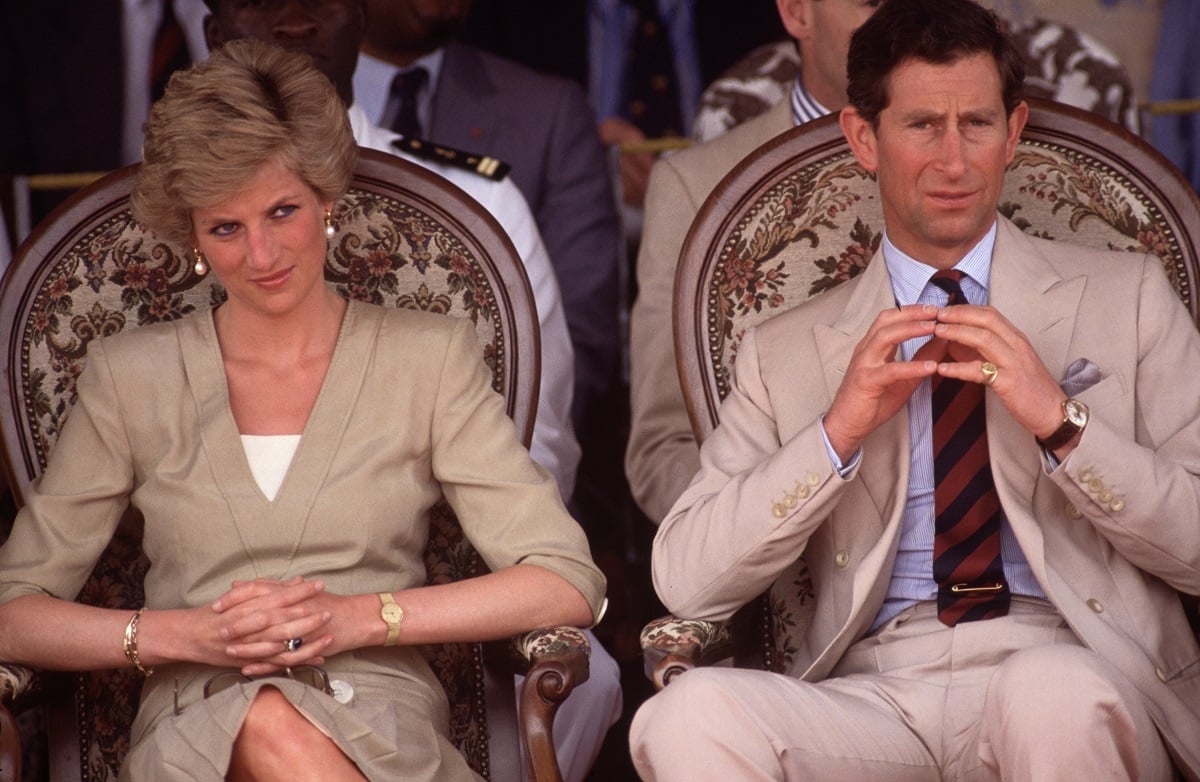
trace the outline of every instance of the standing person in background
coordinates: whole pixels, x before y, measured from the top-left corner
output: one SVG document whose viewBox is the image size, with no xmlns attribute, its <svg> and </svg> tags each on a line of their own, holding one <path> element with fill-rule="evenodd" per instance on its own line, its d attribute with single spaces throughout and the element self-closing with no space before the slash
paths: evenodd
<svg viewBox="0 0 1200 782">
<path fill-rule="evenodd" d="M 846 105 L 845 59 L 851 33 L 877 9 L 880 0 L 776 0 L 779 18 L 801 51 L 801 69 L 789 97 L 765 113 L 712 142 L 669 156 L 655 166 L 646 200 L 645 225 L 637 263 L 638 293 L 631 315 L 631 435 L 626 457 L 626 474 L 635 500 L 649 519 L 656 525 L 689 483 L 699 467 L 698 448 L 687 413 L 675 363 L 672 315 L 672 296 L 675 274 L 684 240 L 701 204 L 720 180 L 750 152 L 777 135 Z"/>
<path fill-rule="evenodd" d="M 607 145 L 641 141 L 666 135 L 686 135 L 702 89 L 750 49 L 779 38 L 782 32 L 769 0 L 735 3 L 724 0 L 587 0 L 563 3 L 540 0 L 475 0 L 464 39 L 535 68 L 571 78 L 586 86 L 598 119 L 600 135 Z M 620 169 L 626 204 L 640 208 L 643 202 L 647 178 L 654 155 L 623 155 Z M 634 102 L 658 104 L 637 109 Z"/>
<path fill-rule="evenodd" d="M 471 0 L 367 0 L 368 25 L 353 82 L 354 97 L 373 123 L 425 141 L 491 156 L 511 167 L 508 175 L 528 201 L 555 269 L 576 362 L 572 417 L 583 454 L 573 509 L 588 529 L 614 523 L 613 502 L 595 472 L 619 473 L 611 444 L 614 395 L 618 393 L 621 332 L 618 322 L 618 224 L 605 153 L 594 131 L 595 119 L 582 90 L 573 82 L 533 70 L 457 40 L 471 7 Z M 613 465 L 597 464 L 607 455 Z"/>
</svg>

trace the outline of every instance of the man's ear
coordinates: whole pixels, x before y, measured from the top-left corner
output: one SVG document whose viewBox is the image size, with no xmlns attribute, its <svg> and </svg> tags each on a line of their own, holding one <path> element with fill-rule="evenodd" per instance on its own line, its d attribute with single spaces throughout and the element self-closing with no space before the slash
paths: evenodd
<svg viewBox="0 0 1200 782">
<path fill-rule="evenodd" d="M 813 34 L 812 5 L 813 0 L 776 0 L 777 9 L 782 23 L 789 36 L 796 41 L 809 39 Z"/>
<path fill-rule="evenodd" d="M 219 24 L 215 14 L 210 13 L 203 18 L 203 30 L 206 44 L 210 53 L 221 46 L 225 42 L 221 33 Z"/>
<path fill-rule="evenodd" d="M 1006 142 L 1006 164 L 1010 164 L 1014 157 L 1016 147 L 1028 118 L 1029 109 L 1026 101 L 1021 101 L 1014 109 L 1007 119 L 1008 131 Z"/>
<path fill-rule="evenodd" d="M 877 170 L 877 144 L 876 131 L 873 125 L 859 114 L 856 109 L 851 106 L 847 106 L 840 111 L 839 120 L 842 131 L 854 155 L 860 164 L 869 171 L 873 172 Z"/>
</svg>

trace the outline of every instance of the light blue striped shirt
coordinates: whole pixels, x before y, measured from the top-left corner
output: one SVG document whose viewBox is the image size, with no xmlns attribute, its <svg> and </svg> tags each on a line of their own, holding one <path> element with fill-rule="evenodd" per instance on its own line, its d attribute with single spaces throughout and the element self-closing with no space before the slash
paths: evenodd
<svg viewBox="0 0 1200 782">
<path fill-rule="evenodd" d="M 886 599 L 873 625 L 873 630 L 917 602 L 937 599 L 937 585 L 932 576 L 934 540 L 934 470 L 931 438 L 932 422 L 930 381 L 923 381 L 907 403 L 911 447 L 909 483 L 897 554 Z M 928 281 L 937 270 L 906 255 L 892 244 L 885 234 L 882 249 L 896 301 L 902 305 L 923 303 L 945 306 L 949 295 Z M 987 304 L 991 262 L 997 228 L 994 224 L 983 239 L 953 267 L 966 275 L 960 283 L 965 296 L 971 304 Z M 1005 575 L 1013 594 L 1045 598 L 1044 593 L 1034 577 L 1007 520 L 1002 514 L 1001 548 Z M 930 337 L 908 340 L 900 346 L 901 359 L 908 361 Z M 987 404 L 999 403 L 992 397 Z"/>
</svg>

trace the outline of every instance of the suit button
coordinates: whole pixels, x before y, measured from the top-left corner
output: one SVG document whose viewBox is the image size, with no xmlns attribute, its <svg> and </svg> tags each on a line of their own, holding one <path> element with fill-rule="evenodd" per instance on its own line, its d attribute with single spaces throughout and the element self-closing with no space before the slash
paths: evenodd
<svg viewBox="0 0 1200 782">
<path fill-rule="evenodd" d="M 1082 469 L 1078 475 L 1079 480 L 1083 483 L 1089 483 L 1092 479 L 1094 477 L 1092 473 L 1089 469 Z"/>
<path fill-rule="evenodd" d="M 835 564 L 840 568 L 845 568 L 849 564 L 850 558 L 848 550 L 841 550 L 836 553 L 835 560 Z"/>
<path fill-rule="evenodd" d="M 1168 682 L 1168 678 L 1166 674 L 1160 667 L 1156 667 L 1155 672 L 1158 679 L 1164 683 Z"/>
<path fill-rule="evenodd" d="M 798 484 L 796 488 L 796 494 L 802 499 L 806 499 L 810 494 L 810 490 L 808 486 L 803 484 Z"/>
<path fill-rule="evenodd" d="M 772 510 L 773 515 L 778 519 L 784 518 L 787 512 L 787 508 L 783 504 L 779 503 L 774 503 Z"/>
<path fill-rule="evenodd" d="M 1109 507 L 1114 512 L 1120 512 L 1125 506 L 1125 500 L 1121 497 L 1116 497 L 1111 503 Z"/>
<path fill-rule="evenodd" d="M 1099 478 L 1092 478 L 1088 483 L 1088 487 L 1093 493 L 1097 493 L 1101 491 L 1104 487 L 1104 485 Z"/>
<path fill-rule="evenodd" d="M 1113 492 L 1109 489 L 1105 488 L 1099 492 L 1098 497 L 1102 503 L 1106 503 L 1110 502 L 1113 498 Z"/>
<path fill-rule="evenodd" d="M 792 494 L 787 494 L 784 498 L 783 503 L 787 508 L 791 509 L 796 507 L 797 503 L 797 497 Z"/>
<path fill-rule="evenodd" d="M 815 488 L 820 482 L 820 476 L 813 472 L 809 472 L 806 476 L 806 481 L 809 486 Z"/>
<path fill-rule="evenodd" d="M 1068 517 L 1073 520 L 1078 520 L 1082 518 L 1082 514 L 1074 504 L 1068 503 L 1065 508 L 1065 512 Z"/>
<path fill-rule="evenodd" d="M 1099 614 L 1103 612 L 1103 607 L 1100 601 L 1094 598 L 1092 598 L 1087 600 L 1087 604 L 1095 613 Z"/>
</svg>

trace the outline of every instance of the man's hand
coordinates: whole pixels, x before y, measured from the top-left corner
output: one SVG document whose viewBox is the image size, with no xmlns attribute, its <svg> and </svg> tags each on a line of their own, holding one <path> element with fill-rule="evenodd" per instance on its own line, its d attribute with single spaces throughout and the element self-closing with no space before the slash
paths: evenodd
<svg viewBox="0 0 1200 782">
<path fill-rule="evenodd" d="M 906 403 L 923 379 L 934 374 L 946 349 L 946 343 L 933 338 L 908 362 L 895 360 L 898 346 L 908 339 L 934 334 L 938 309 L 931 305 L 910 305 L 880 313 L 865 336 L 856 346 L 844 378 L 824 421 L 825 432 L 834 450 L 843 462 L 848 461 L 872 432 L 895 415 Z"/>
<path fill-rule="evenodd" d="M 958 305 L 941 309 L 937 314 L 936 338 L 948 342 L 948 359 L 938 365 L 938 375 L 979 383 L 984 382 L 982 363 L 989 362 L 999 370 L 995 380 L 990 387 L 1016 421 L 1037 438 L 1047 438 L 1062 424 L 1062 403 L 1067 397 L 1024 335 L 991 306 Z M 1076 442 L 1072 441 L 1055 452 L 1060 461 L 1074 449 Z"/>
</svg>

